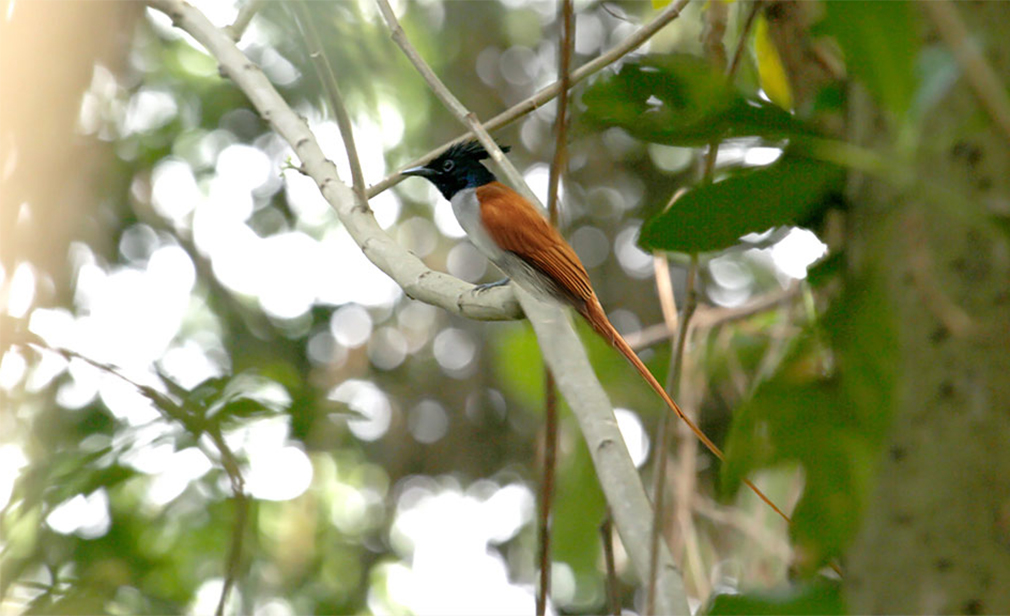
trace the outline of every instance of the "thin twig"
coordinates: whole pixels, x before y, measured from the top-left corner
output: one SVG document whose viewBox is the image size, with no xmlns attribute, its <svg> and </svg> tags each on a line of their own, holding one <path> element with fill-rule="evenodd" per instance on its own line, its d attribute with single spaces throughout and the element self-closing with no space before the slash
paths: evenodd
<svg viewBox="0 0 1010 616">
<path fill-rule="evenodd" d="M 733 56 L 727 71 L 730 76 L 734 75 L 738 69 L 745 48 L 748 35 L 757 17 L 761 4 L 761 0 L 753 0 L 751 4 L 751 8 L 743 25 L 740 37 Z"/>
<path fill-rule="evenodd" d="M 297 4 L 299 17 L 297 20 L 306 36 L 310 54 L 318 75 L 328 94 L 331 108 L 345 146 L 352 177 L 352 188 L 357 198 L 359 208 L 368 208 L 368 200 L 363 174 L 353 135 L 353 125 L 343 100 L 335 74 L 326 54 L 305 0 L 300 0 Z"/>
<path fill-rule="evenodd" d="M 613 525 L 609 509 L 603 522 L 600 526 L 600 531 L 605 560 L 607 597 L 610 608 L 610 613 L 614 616 L 621 616 L 621 602 L 619 596 L 618 580 L 616 572 L 613 544 Z"/>
<path fill-rule="evenodd" d="M 550 513 L 552 506 L 555 472 L 558 422 L 557 394 L 553 375 L 545 365 L 545 415 L 543 476 L 541 495 L 539 544 L 540 584 L 536 602 L 536 616 L 544 616 L 550 591 L 551 560 L 550 555 L 551 540 Z M 565 169 L 566 151 L 567 115 L 571 58 L 574 45 L 574 10 L 572 0 L 565 0 L 559 5 L 560 21 L 562 29 L 559 39 L 559 70 L 561 86 L 555 123 L 556 139 L 554 157 L 550 172 L 548 190 L 548 215 L 552 224 L 558 226 L 558 190 L 560 179 Z"/>
<path fill-rule="evenodd" d="M 697 299 L 694 287 L 698 266 L 697 254 L 691 254 L 681 318 L 676 318 L 676 306 L 672 286 L 669 279 L 669 267 L 664 253 L 658 253 L 655 258 L 655 274 L 665 325 L 669 331 L 677 330 L 676 342 L 673 346 L 669 370 L 667 375 L 666 390 L 674 398 L 678 398 L 685 343 L 689 332 L 690 320 L 697 306 Z M 651 556 L 653 563 L 650 572 L 646 604 L 646 613 L 653 613 L 657 574 L 655 564 L 660 540 L 664 535 L 666 497 L 665 499 L 667 458 L 670 428 L 668 418 L 663 414 L 658 429 L 658 447 L 655 458 L 653 494 L 655 514 L 651 540 Z M 724 21 L 721 26 L 707 27 L 703 35 L 706 49 L 711 53 L 717 48 L 722 49 L 721 37 L 725 30 Z M 718 141 L 712 141 L 705 159 L 704 179 L 710 181 L 714 170 Z M 689 454 L 692 458 L 690 468 L 694 468 L 693 459 L 697 452 L 694 438 L 685 438 L 681 429 L 682 442 L 686 445 L 681 452 L 682 469 L 689 468 L 684 462 Z M 686 525 L 681 518 L 684 504 L 678 503 L 677 510 L 682 532 L 686 532 Z M 713 61 L 725 62 L 725 53 L 723 49 Z M 670 201 L 667 208 L 673 205 L 681 193 L 677 192 Z M 679 491 L 679 497 L 684 497 L 687 491 L 685 487 Z M 678 551 L 670 549 L 676 559 Z"/>
<path fill-rule="evenodd" d="M 548 215 L 552 225 L 558 226 L 558 190 L 561 178 L 564 172 L 567 155 L 566 149 L 566 137 L 568 125 L 568 108 L 571 77 L 571 61 L 574 45 L 574 21 L 572 0 L 564 0 L 559 7 L 560 19 L 562 26 L 562 35 L 559 42 L 559 65 L 560 85 L 555 122 L 555 143 L 554 156 L 550 170 L 548 188 Z"/>
<path fill-rule="evenodd" d="M 70 349 L 52 346 L 40 337 L 33 334 L 25 334 L 31 338 L 26 344 L 40 350 L 46 350 L 59 354 L 68 360 L 77 359 L 90 365 L 125 382 L 146 398 L 169 420 L 180 423 L 186 431 L 195 436 L 206 433 L 215 447 L 232 489 L 235 506 L 235 518 L 232 529 L 232 536 L 225 568 L 226 574 L 215 616 L 222 616 L 229 593 L 237 578 L 242 558 L 242 550 L 247 518 L 248 498 L 244 490 L 244 481 L 238 461 L 221 434 L 219 426 L 206 424 L 198 410 L 194 408 L 185 400 L 178 402 L 150 386 L 141 384 L 123 374 L 119 368 L 93 359 Z"/>
<path fill-rule="evenodd" d="M 220 453 L 222 464 L 229 478 L 232 487 L 235 510 L 235 517 L 232 529 L 231 544 L 229 550 L 225 578 L 218 604 L 214 616 L 223 616 L 225 606 L 231 590 L 237 580 L 242 561 L 243 546 L 248 516 L 248 507 L 249 501 L 244 489 L 244 482 L 238 462 L 222 435 L 219 426 L 212 426 L 207 432 Z M 237 613 L 242 613 L 240 608 Z"/>
<path fill-rule="evenodd" d="M 692 323 L 692 329 L 713 329 L 728 323 L 745 319 L 778 307 L 783 301 L 793 299 L 798 296 L 801 288 L 800 284 L 794 280 L 786 289 L 766 294 L 747 304 L 737 307 L 728 308 L 724 307 L 699 306 Z M 624 336 L 631 347 L 637 351 L 651 347 L 669 339 L 675 335 L 675 329 L 671 330 L 665 322 L 649 326 Z"/>
<path fill-rule="evenodd" d="M 499 165 L 514 188 L 520 192 L 532 203 L 536 204 L 540 203 L 521 175 L 511 162 L 505 157 L 503 152 L 473 112 L 469 111 L 445 85 L 429 66 L 409 40 L 387 0 L 376 0 L 381 13 L 386 21 L 392 38 L 428 85 L 436 96 L 459 121 L 468 127 L 484 147 L 494 161 Z"/>
<path fill-rule="evenodd" d="M 707 573 L 708 568 L 703 563 L 692 511 L 694 500 L 698 497 L 697 482 L 698 443 L 691 433 L 678 426 L 679 439 L 678 460 L 675 466 L 677 472 L 675 478 L 674 517 L 679 529 L 673 549 L 675 554 L 683 550 L 683 567 L 694 580 L 696 597 L 703 601 L 709 596 L 711 589 Z M 699 409 L 704 392 L 704 385 L 699 377 L 692 382 L 686 374 L 697 374 L 700 370 L 698 359 L 688 364 L 685 355 L 680 360 L 681 372 L 678 378 L 680 396 L 687 408 Z M 688 296 L 686 302 L 697 306 L 697 289 Z M 689 341 L 694 330 L 688 323 L 687 334 Z M 691 387 L 683 386 L 685 381 L 694 383 Z M 685 311 L 690 320 L 690 312 L 685 304 Z M 697 264 L 693 262 L 691 266 L 697 271 Z"/>
<path fill-rule="evenodd" d="M 663 535 L 665 501 L 664 490 L 666 479 L 667 455 L 669 448 L 670 418 L 668 413 L 660 413 L 653 459 L 653 484 L 652 488 L 654 516 L 650 537 L 650 570 L 647 588 L 646 613 L 652 613 L 654 606 L 656 561 L 660 539 Z M 654 276 L 665 326 L 668 331 L 678 331 L 678 319 L 676 301 L 670 275 L 669 263 L 664 253 L 654 255 Z"/>
<path fill-rule="evenodd" d="M 660 541 L 663 536 L 666 472 L 666 454 L 669 448 L 669 427 L 668 414 L 664 413 L 660 425 L 655 461 L 653 498 L 655 513 L 651 538 L 650 555 L 651 563 L 645 613 L 649 614 L 654 613 L 659 545 Z M 672 352 L 670 369 L 667 376 L 666 388 L 672 397 L 679 397 L 679 386 L 685 347 L 691 317 L 697 304 L 695 289 L 695 282 L 698 266 L 697 255 L 692 255 L 691 263 L 688 269 L 684 303 L 676 325 L 677 339 Z M 672 320 L 671 309 L 675 312 L 671 287 L 668 297 L 664 301 L 664 317 L 668 322 Z M 695 439 L 687 437 L 686 442 L 696 443 Z"/>
<path fill-rule="evenodd" d="M 242 563 L 243 546 L 248 515 L 249 497 L 243 492 L 233 494 L 233 499 L 235 508 L 234 519 L 225 580 L 214 616 L 223 616 L 225 606 L 231 590 L 238 578 L 240 567 Z M 241 614 L 241 609 L 236 611 Z"/>
<path fill-rule="evenodd" d="M 224 28 L 224 32 L 235 42 L 240 41 L 250 22 L 266 0 L 248 0 L 240 9 L 235 21 L 230 25 Z"/>
<path fill-rule="evenodd" d="M 664 318 L 664 326 L 668 332 L 677 331 L 676 343 L 673 349 L 666 387 L 672 397 L 678 397 L 683 369 L 686 341 L 690 333 L 691 321 L 698 305 L 695 284 L 699 263 L 697 254 L 692 254 L 687 272 L 686 296 L 679 321 L 675 318 L 676 310 L 672 287 L 669 282 L 669 267 L 665 254 L 658 254 L 655 259 L 655 272 Z M 696 566 L 700 566 L 692 535 L 691 501 L 693 494 L 697 441 L 690 437 L 686 424 L 680 423 L 679 430 L 682 446 L 679 452 L 679 475 L 675 517 L 679 524 L 682 541 L 695 549 L 690 550 Z M 666 457 L 669 446 L 669 423 L 665 414 L 660 421 L 654 475 L 654 500 L 655 514 L 651 548 L 654 563 L 660 539 L 663 535 L 666 476 Z M 710 6 L 706 29 L 703 35 L 705 48 L 712 61 L 719 66 L 726 66 L 726 55 L 722 40 L 725 30 L 725 12 L 713 13 L 721 3 L 716 3 Z M 738 67 L 747 35 L 759 8 L 756 1 L 741 32 L 733 58 L 726 70 L 728 79 L 732 79 Z M 708 183 L 713 179 L 719 144 L 719 140 L 712 140 L 704 159 L 702 183 Z M 652 611 L 655 589 L 655 565 L 650 570 L 646 609 L 646 614 Z M 676 555 L 680 550 L 671 550 Z M 676 194 L 670 204 L 676 200 Z"/>
<path fill-rule="evenodd" d="M 969 84 L 983 106 L 992 119 L 1000 128 L 1006 137 L 1010 140 L 1010 96 L 998 76 L 970 39 L 970 34 L 953 3 L 948 0 L 933 0 L 920 4 L 930 17 L 944 42 L 948 45 L 961 65 Z"/>
<path fill-rule="evenodd" d="M 606 53 L 572 71 L 570 78 L 570 88 L 605 68 L 635 50 L 647 41 L 666 25 L 677 18 L 690 0 L 678 0 L 668 6 L 649 22 Z M 490 131 L 507 125 L 533 111 L 558 95 L 562 84 L 557 81 L 484 123 L 484 128 Z M 439 155 L 452 145 L 469 138 L 476 136 L 476 132 L 470 131 L 438 147 L 408 164 L 369 188 L 368 194 L 370 198 L 395 185 L 404 179 L 401 173 L 403 169 L 424 164 Z"/>
<path fill-rule="evenodd" d="M 713 181 L 715 165 L 718 153 L 719 141 L 717 140 L 711 143 L 706 159 L 704 170 L 704 175 L 701 182 L 706 183 Z M 748 487 L 763 501 L 784 520 L 791 525 L 791 518 L 758 488 L 751 480 L 745 478 L 741 481 Z M 741 39 L 737 47 L 744 45 L 743 41 L 747 35 L 746 30 L 741 32 Z M 731 82 L 735 73 L 731 72 L 727 69 L 727 77 Z M 732 64 L 728 69 L 736 70 L 739 64 Z M 725 457 L 720 453 L 716 455 L 723 461 Z"/>
<path fill-rule="evenodd" d="M 557 442 L 558 436 L 557 390 L 551 370 L 545 364 L 545 414 L 543 470 L 539 499 L 538 522 L 538 560 L 540 572 L 538 593 L 536 599 L 536 612 L 538 616 L 544 616 L 548 597 L 550 596 L 551 564 L 550 548 L 551 544 L 550 514 L 552 506 L 555 478 Z"/>
</svg>

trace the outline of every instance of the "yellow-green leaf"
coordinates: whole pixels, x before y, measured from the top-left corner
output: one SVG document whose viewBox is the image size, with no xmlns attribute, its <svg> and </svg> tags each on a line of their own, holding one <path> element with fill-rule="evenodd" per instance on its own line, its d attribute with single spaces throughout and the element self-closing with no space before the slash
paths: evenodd
<svg viewBox="0 0 1010 616">
<path fill-rule="evenodd" d="M 793 110 L 793 98 L 787 74 L 777 49 L 770 35 L 768 23 L 763 15 L 758 15 L 755 28 L 754 46 L 760 83 L 762 88 L 772 102 L 786 110 Z"/>
</svg>

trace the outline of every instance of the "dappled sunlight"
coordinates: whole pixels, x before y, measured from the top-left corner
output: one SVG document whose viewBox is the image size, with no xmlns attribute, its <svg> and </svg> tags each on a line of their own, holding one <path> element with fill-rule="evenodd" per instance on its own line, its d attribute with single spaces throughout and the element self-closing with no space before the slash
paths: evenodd
<svg viewBox="0 0 1010 616">
<path fill-rule="evenodd" d="M 6 313 L 13 318 L 21 318 L 26 315 L 34 300 L 36 287 L 36 279 L 31 264 L 23 262 L 16 267 L 6 290 Z"/>
<path fill-rule="evenodd" d="M 402 565 L 392 565 L 384 571 L 389 585 L 386 601 L 403 606 L 418 614 L 471 614 L 474 605 L 482 605 L 482 613 L 493 614 L 528 613 L 533 607 L 532 588 L 511 583 L 505 562 L 495 546 L 509 540 L 533 519 L 533 494 L 525 487 L 514 483 L 501 487 L 489 481 L 477 482 L 464 491 L 453 479 L 431 480 L 408 478 L 403 486 L 391 532 L 391 539 L 404 560 Z"/>
<path fill-rule="evenodd" d="M 0 509 L 5 508 L 9 503 L 16 479 L 21 471 L 29 462 L 21 447 L 15 443 L 6 443 L 0 446 Z M 0 538 L 0 546 L 4 540 Z"/>
<path fill-rule="evenodd" d="M 392 420 L 392 407 L 388 398 L 380 389 L 370 382 L 357 380 L 348 380 L 333 389 L 328 395 L 329 399 L 346 404 L 355 415 L 345 421 L 347 426 L 356 437 L 365 441 L 373 441 L 384 436 L 389 428 Z"/>
<path fill-rule="evenodd" d="M 85 539 L 91 539 L 102 536 L 109 530 L 111 523 L 108 509 L 109 505 L 108 495 L 104 489 L 100 489 L 88 495 L 78 494 L 52 510 L 46 518 L 46 524 L 56 532 L 62 534 L 68 534 L 75 533 Z"/>
<path fill-rule="evenodd" d="M 417 268 L 404 288 L 383 271 L 398 271 L 388 238 L 432 270 L 478 285 L 504 276 L 466 236 L 449 203 L 430 182 L 389 176 L 464 131 L 395 48 L 375 1 L 260 3 L 244 32 L 227 32 L 250 65 L 236 66 L 215 56 L 158 9 L 124 3 L 120 48 L 94 58 L 73 82 L 70 123 L 45 152 L 74 151 L 73 169 L 46 167 L 4 220 L 4 243 L 17 249 L 0 266 L 0 310 L 5 344 L 0 362 L 0 551 L 12 562 L 9 588 L 0 583 L 0 613 L 215 613 L 228 577 L 235 578 L 224 614 L 533 614 L 537 567 L 536 495 L 544 452 L 544 375 L 539 347 L 527 322 L 479 322 L 459 315 L 501 292 L 460 294 L 456 312 L 414 298 L 451 286 Z M 620 333 L 659 332 L 640 353 L 662 383 L 672 350 L 657 292 L 655 251 L 666 251 L 677 308 L 682 309 L 690 250 L 644 247 L 644 231 L 675 195 L 778 166 L 791 158 L 791 136 L 721 135 L 735 128 L 732 118 L 706 116 L 680 134 L 671 115 L 654 132 L 592 117 L 591 89 L 646 58 L 695 54 L 708 9 L 697 5 L 615 65 L 581 79 L 572 92 L 564 174 L 559 181 L 559 228 L 578 254 L 611 321 Z M 796 216 L 698 250 L 697 323 L 687 340 L 681 387 L 720 445 L 758 384 L 772 378 L 790 341 L 781 332 L 803 329 L 814 315 L 788 303 L 828 248 Z M 554 0 L 504 0 L 481 3 L 393 0 L 405 33 L 451 90 L 484 122 L 558 79 L 558 5 Z M 707 500 L 719 490 L 715 458 L 705 453 L 671 465 L 670 483 L 698 488 L 670 533 L 692 602 L 714 584 L 731 593 L 755 581 L 783 581 L 791 554 L 786 529 L 771 525 L 758 505 L 724 506 Z M 607 610 L 600 524 L 608 514 L 598 475 L 571 409 L 562 408 L 552 523 L 555 534 L 549 614 Z M 587 329 L 580 332 L 596 374 L 615 405 L 613 418 L 645 486 L 653 480 L 658 401 L 616 354 Z M 559 101 L 541 99 L 493 133 L 536 196 L 546 205 Z M 575 3 L 574 67 L 585 67 L 662 11 L 647 3 Z M 290 124 L 306 125 L 341 183 L 351 187 L 351 162 L 334 113 L 345 104 L 366 189 L 375 192 L 364 207 L 298 157 L 315 149 L 288 137 Z M 625 613 L 644 606 L 641 577 L 618 539 L 615 585 Z M 256 65 L 295 115 L 255 107 L 240 75 L 255 74 Z M 229 27 L 251 0 L 188 0 L 217 27 Z M 670 110 L 661 91 L 636 101 L 604 104 L 641 120 Z M 25 169 L 27 146 L 4 136 L 3 182 Z M 689 113 L 715 95 L 689 82 L 672 87 Z M 335 101 L 313 63 L 322 53 L 332 65 L 344 102 Z M 777 293 L 793 293 L 772 309 L 712 321 Z M 748 51 L 741 99 L 755 112 L 755 60 Z M 795 473 L 761 480 L 795 501 L 799 495 Z M 731 36 L 740 31 L 744 3 L 727 3 Z M 713 172 L 703 180 L 706 150 L 719 142 Z M 49 139 L 50 125 L 33 117 L 30 135 Z M 307 43 L 306 22 L 319 29 L 321 50 Z M 45 248 L 23 258 L 18 251 L 33 242 Z M 8 3 L 15 19 L 26 3 Z M 72 231 L 49 234 L 65 221 Z"/>
<path fill-rule="evenodd" d="M 448 328 L 438 334 L 434 339 L 433 352 L 437 362 L 446 374 L 457 379 L 465 378 L 471 374 L 474 368 L 474 361 L 476 357 L 477 347 L 471 336 L 464 329 Z"/>
<path fill-rule="evenodd" d="M 643 278 L 651 276 L 653 271 L 653 258 L 638 247 L 636 242 L 641 222 L 636 220 L 619 232 L 615 239 L 614 253 L 625 273 L 636 278 Z"/>
<path fill-rule="evenodd" d="M 293 445 L 280 448 L 266 450 L 261 448 L 248 451 L 250 461 L 248 470 L 245 476 L 249 494 L 255 498 L 266 500 L 290 500 L 302 494 L 311 484 L 313 474 L 311 463 L 303 450 Z"/>
<path fill-rule="evenodd" d="M 148 505 L 156 509 L 160 509 L 180 496 L 189 486 L 192 482 L 199 479 L 212 469 L 212 463 L 203 452 L 193 446 L 180 451 L 173 451 L 164 458 L 165 465 L 154 473 L 146 494 L 146 500 Z"/>
<path fill-rule="evenodd" d="M 827 254 L 827 246 L 821 241 L 809 230 L 794 228 L 782 239 L 769 249 L 771 257 L 776 267 L 784 274 L 794 279 L 802 279 L 806 277 L 808 268 Z"/>
<path fill-rule="evenodd" d="M 650 446 L 649 438 L 638 415 L 630 410 L 622 408 L 615 408 L 614 412 L 620 431 L 634 463 L 636 467 L 641 467 L 648 458 Z"/>
</svg>

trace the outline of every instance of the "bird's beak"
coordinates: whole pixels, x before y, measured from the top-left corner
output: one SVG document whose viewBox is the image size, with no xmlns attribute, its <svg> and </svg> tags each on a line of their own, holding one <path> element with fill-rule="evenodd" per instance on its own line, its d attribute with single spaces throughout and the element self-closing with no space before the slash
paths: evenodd
<svg viewBox="0 0 1010 616">
<path fill-rule="evenodd" d="M 433 177 L 436 173 L 436 172 L 429 168 L 424 166 L 418 166 L 403 170 L 400 175 L 407 176 L 417 176 L 427 178 Z"/>
</svg>

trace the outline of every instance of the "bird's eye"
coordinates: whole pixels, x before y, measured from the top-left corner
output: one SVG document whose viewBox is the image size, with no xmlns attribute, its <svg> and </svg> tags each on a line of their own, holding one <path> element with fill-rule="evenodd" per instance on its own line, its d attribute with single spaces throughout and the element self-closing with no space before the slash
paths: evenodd
<svg viewBox="0 0 1010 616">
<path fill-rule="evenodd" d="M 445 172 L 450 172 L 454 169 L 455 165 L 454 161 L 450 159 L 446 159 L 442 164 L 442 170 Z"/>
</svg>

